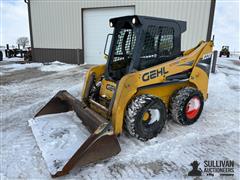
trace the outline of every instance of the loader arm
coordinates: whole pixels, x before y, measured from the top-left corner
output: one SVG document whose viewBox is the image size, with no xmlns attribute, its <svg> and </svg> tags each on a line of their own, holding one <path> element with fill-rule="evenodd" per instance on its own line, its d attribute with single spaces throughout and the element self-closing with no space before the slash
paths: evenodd
<svg viewBox="0 0 240 180">
<path fill-rule="evenodd" d="M 86 75 L 84 85 L 82 91 L 82 100 L 86 103 L 87 103 L 88 95 L 89 97 L 89 92 L 94 80 L 97 81 L 99 81 L 101 76 L 103 75 L 106 67 L 105 65 L 97 65 L 99 66 L 95 66 L 89 69 Z"/>
<path fill-rule="evenodd" d="M 214 42 L 210 41 L 205 43 L 204 42 L 204 47 L 203 47 L 201 52 L 199 56 L 195 62 L 193 68 L 189 81 L 197 86 L 197 87 L 202 93 L 205 101 L 208 97 L 208 82 L 211 64 L 212 55 L 213 43 Z"/>
</svg>

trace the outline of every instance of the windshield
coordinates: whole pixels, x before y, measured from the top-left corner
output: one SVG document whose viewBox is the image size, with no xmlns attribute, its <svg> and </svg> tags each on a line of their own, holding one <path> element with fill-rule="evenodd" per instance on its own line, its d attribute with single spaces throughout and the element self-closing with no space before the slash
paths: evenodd
<svg viewBox="0 0 240 180">
<path fill-rule="evenodd" d="M 112 63 L 113 69 L 116 69 L 121 68 L 129 64 L 130 64 L 132 58 L 133 52 L 133 50 L 135 46 L 136 40 L 136 36 L 132 28 L 121 28 L 115 33 L 117 33 L 115 37 L 116 37 L 116 43 L 114 47 L 113 54 L 113 58 Z"/>
</svg>

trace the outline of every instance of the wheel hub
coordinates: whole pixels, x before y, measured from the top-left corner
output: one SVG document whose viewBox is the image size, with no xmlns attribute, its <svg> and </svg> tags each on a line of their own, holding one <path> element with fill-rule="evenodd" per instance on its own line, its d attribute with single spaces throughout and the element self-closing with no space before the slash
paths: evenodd
<svg viewBox="0 0 240 180">
<path fill-rule="evenodd" d="M 149 109 L 148 111 L 144 112 L 143 116 L 142 120 L 143 118 L 144 123 L 148 124 L 149 125 L 153 124 L 154 122 L 159 121 L 160 117 L 160 113 L 158 109 Z"/>
<path fill-rule="evenodd" d="M 195 96 L 193 97 L 189 100 L 189 101 L 186 106 L 185 113 L 187 118 L 191 120 L 195 118 L 198 114 L 200 109 L 201 103 L 199 98 Z"/>
<path fill-rule="evenodd" d="M 144 113 L 143 116 L 143 121 L 145 121 L 145 122 L 149 120 L 150 116 L 149 112 L 148 111 Z"/>
</svg>

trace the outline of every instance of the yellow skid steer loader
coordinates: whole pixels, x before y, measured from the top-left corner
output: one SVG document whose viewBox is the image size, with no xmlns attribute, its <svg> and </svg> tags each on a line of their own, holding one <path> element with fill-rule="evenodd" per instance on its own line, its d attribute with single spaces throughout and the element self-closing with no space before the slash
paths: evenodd
<svg viewBox="0 0 240 180">
<path fill-rule="evenodd" d="M 74 110 L 82 122 L 92 134 L 86 140 L 76 151 L 64 166 L 56 172 L 50 175 L 55 177 L 67 174 L 76 164 L 83 166 L 114 156 L 120 152 L 120 146 L 118 142 L 117 137 L 125 128 L 132 136 L 144 141 L 155 137 L 163 129 L 168 113 L 174 121 L 183 125 L 190 125 L 197 121 L 202 111 L 204 103 L 208 96 L 208 86 L 209 72 L 213 45 L 212 41 L 206 42 L 202 41 L 195 47 L 185 51 L 181 51 L 181 35 L 186 29 L 186 22 L 182 21 L 167 19 L 142 16 L 127 16 L 110 19 L 109 23 L 114 29 L 113 34 L 111 34 L 112 38 L 106 65 L 99 65 L 91 68 L 87 73 L 81 101 L 75 98 L 66 91 L 60 91 L 37 113 L 35 117 L 50 114 L 60 113 Z"/>
</svg>

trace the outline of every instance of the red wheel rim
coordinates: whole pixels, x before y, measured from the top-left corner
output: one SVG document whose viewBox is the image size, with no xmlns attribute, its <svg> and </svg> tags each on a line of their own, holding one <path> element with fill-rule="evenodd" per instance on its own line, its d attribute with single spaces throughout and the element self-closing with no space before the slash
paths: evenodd
<svg viewBox="0 0 240 180">
<path fill-rule="evenodd" d="M 187 118 L 190 120 L 194 119 L 198 114 L 200 109 L 201 105 L 200 99 L 196 96 L 195 96 L 193 97 L 189 100 L 189 101 L 186 106 L 185 113 Z"/>
</svg>

